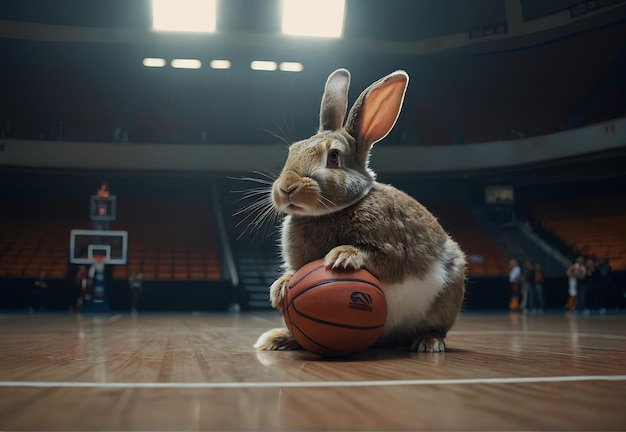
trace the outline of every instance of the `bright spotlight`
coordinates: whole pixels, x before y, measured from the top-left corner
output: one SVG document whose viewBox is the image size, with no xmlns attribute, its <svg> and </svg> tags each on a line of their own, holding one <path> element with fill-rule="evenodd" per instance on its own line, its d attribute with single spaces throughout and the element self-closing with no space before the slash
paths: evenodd
<svg viewBox="0 0 626 432">
<path fill-rule="evenodd" d="M 282 33 L 289 35 L 319 37 L 338 38 L 342 36 L 343 32 L 343 28 L 345 5 L 345 0 L 283 0 L 282 4 L 283 8 L 282 13 Z"/>
<path fill-rule="evenodd" d="M 152 0 L 153 29 L 161 31 L 190 32 L 215 32 L 216 26 L 216 0 Z"/>
</svg>

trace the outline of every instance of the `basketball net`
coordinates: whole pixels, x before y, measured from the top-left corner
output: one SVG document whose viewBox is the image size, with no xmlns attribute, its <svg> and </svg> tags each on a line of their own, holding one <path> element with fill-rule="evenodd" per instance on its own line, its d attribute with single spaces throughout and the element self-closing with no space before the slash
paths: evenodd
<svg viewBox="0 0 626 432">
<path fill-rule="evenodd" d="M 90 301 L 94 296 L 94 278 L 103 278 L 104 274 L 104 270 L 106 259 L 106 255 L 93 255 L 91 258 L 92 264 L 88 272 L 89 276 L 89 282 L 88 287 L 85 293 L 84 298 L 86 301 Z M 97 293 L 95 297 L 99 297 Z"/>
<path fill-rule="evenodd" d="M 92 258 L 94 270 L 98 272 L 103 272 L 105 266 L 106 260 L 106 256 L 104 255 L 93 255 Z"/>
</svg>

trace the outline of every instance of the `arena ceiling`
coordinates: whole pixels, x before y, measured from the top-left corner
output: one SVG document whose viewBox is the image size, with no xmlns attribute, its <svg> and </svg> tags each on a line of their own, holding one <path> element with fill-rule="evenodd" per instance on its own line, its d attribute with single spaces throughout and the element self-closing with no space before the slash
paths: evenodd
<svg viewBox="0 0 626 432">
<path fill-rule="evenodd" d="M 599 118 L 626 114 L 626 88 L 614 76 L 624 69 L 626 58 L 626 1 L 591 2 L 567 0 L 537 1 L 473 0 L 347 0 L 344 38 L 327 40 L 286 37 L 280 34 L 278 0 L 231 0 L 218 2 L 218 32 L 210 35 L 154 33 L 151 29 L 150 3 L 146 0 L 0 0 L 0 121 L 11 120 L 11 136 L 27 138 L 53 138 L 61 121 L 66 139 L 89 140 L 111 140 L 117 125 L 128 130 L 130 140 L 152 142 L 200 142 L 204 130 L 207 143 L 271 143 L 309 136 L 317 126 L 319 101 L 327 74 L 343 66 L 352 71 L 351 102 L 367 84 L 396 69 L 405 69 L 412 76 L 405 106 L 392 140 L 412 144 L 440 144 L 504 139 L 550 132 L 565 126 L 585 98 L 601 92 L 601 103 L 587 108 L 587 115 Z M 146 68 L 141 62 L 146 57 L 200 59 L 205 66 L 212 59 L 229 59 L 232 65 L 229 70 Z M 253 71 L 249 67 L 251 60 L 294 61 L 304 64 L 302 73 Z M 517 19 L 529 28 L 538 23 L 536 31 L 516 32 L 507 6 L 517 5 Z M 564 17 L 564 25 L 542 25 L 553 17 Z M 602 93 L 604 81 L 618 81 Z M 603 4 L 602 9 L 588 9 L 588 3 Z"/>
</svg>

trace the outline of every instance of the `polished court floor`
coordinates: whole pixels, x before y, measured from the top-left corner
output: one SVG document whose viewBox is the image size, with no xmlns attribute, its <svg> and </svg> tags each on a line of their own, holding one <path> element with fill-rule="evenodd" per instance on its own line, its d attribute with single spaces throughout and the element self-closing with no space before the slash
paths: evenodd
<svg viewBox="0 0 626 432">
<path fill-rule="evenodd" d="M 99 316 L 0 314 L 0 430 L 434 430 L 626 430 L 626 315 L 572 316 L 558 313 L 541 315 L 464 314 L 448 337 L 448 352 L 434 354 L 410 353 L 406 350 L 371 350 L 346 360 L 325 360 L 303 351 L 257 353 L 252 346 L 260 332 L 281 322 L 275 313 L 246 313 L 238 314 L 191 314 L 145 315 L 115 314 Z"/>
</svg>

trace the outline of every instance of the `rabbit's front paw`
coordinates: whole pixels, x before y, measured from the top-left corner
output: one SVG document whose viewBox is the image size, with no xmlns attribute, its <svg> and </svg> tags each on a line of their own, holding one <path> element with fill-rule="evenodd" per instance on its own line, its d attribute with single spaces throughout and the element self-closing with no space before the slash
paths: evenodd
<svg viewBox="0 0 626 432">
<path fill-rule="evenodd" d="M 287 288 L 290 280 L 294 273 L 295 272 L 288 272 L 284 274 L 271 285 L 270 290 L 270 300 L 272 306 L 282 312 L 283 306 L 283 300 L 285 291 Z"/>
<path fill-rule="evenodd" d="M 411 351 L 422 352 L 445 352 L 445 344 L 443 339 L 438 337 L 432 336 L 426 336 L 424 337 L 420 337 L 416 339 L 411 347 Z"/>
<path fill-rule="evenodd" d="M 345 245 L 334 247 L 325 257 L 325 265 L 328 269 L 337 270 L 357 270 L 363 268 L 365 265 L 365 253 L 361 250 L 353 246 Z"/>
</svg>

